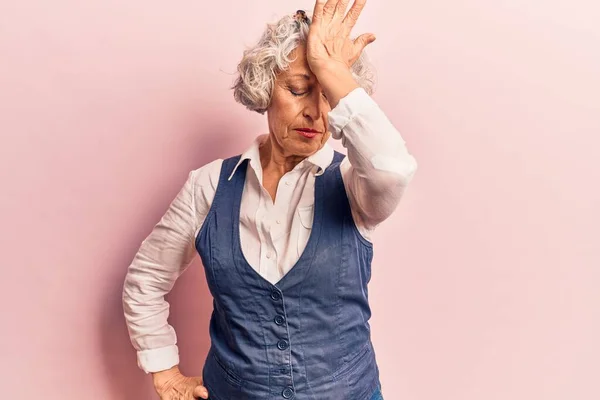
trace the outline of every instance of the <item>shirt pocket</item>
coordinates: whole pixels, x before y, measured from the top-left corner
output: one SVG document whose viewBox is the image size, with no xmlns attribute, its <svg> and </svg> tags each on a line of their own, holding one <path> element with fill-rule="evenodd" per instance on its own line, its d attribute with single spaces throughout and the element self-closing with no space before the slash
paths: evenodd
<svg viewBox="0 0 600 400">
<path fill-rule="evenodd" d="M 296 224 L 297 240 L 297 256 L 300 257 L 305 249 L 311 234 L 312 230 L 313 221 L 314 215 L 314 205 L 309 205 L 311 206 L 299 207 L 297 209 L 298 223 Z"/>
</svg>

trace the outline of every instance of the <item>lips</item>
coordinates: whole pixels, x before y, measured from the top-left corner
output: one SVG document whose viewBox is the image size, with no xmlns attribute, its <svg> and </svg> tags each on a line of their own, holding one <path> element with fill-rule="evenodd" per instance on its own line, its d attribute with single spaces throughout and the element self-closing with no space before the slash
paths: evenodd
<svg viewBox="0 0 600 400">
<path fill-rule="evenodd" d="M 297 128 L 296 130 L 304 132 L 313 133 L 321 133 L 318 131 L 313 129 L 307 128 Z"/>
<path fill-rule="evenodd" d="M 317 131 L 312 129 L 307 129 L 299 128 L 301 129 L 296 129 L 302 136 L 310 139 L 314 138 L 316 135 L 320 133 L 320 132 Z"/>
</svg>

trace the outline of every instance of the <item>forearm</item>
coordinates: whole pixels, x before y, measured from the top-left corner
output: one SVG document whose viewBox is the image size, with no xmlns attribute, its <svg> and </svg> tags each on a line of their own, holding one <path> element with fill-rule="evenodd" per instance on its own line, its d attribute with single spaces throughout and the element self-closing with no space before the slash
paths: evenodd
<svg viewBox="0 0 600 400">
<path fill-rule="evenodd" d="M 161 219 L 143 241 L 128 268 L 123 287 L 122 298 L 123 309 L 131 342 L 137 351 L 138 366 L 148 373 L 167 369 L 179 364 L 179 358 L 175 329 L 168 323 L 169 305 L 165 297 L 172 289 L 176 281 L 191 262 L 195 254 L 193 236 L 196 225 L 196 208 L 194 204 L 194 175 L 192 171 L 186 182 Z"/>
<path fill-rule="evenodd" d="M 169 305 L 165 298 L 171 289 L 178 275 L 175 271 L 168 273 L 166 265 L 175 265 L 171 264 L 154 263 L 147 255 L 150 250 L 148 241 L 146 241 L 130 266 L 124 284 L 122 297 L 124 314 L 131 342 L 137 352 L 138 366 L 147 373 L 164 370 L 178 364 L 179 360 L 176 334 L 173 327 L 168 324 Z"/>
<path fill-rule="evenodd" d="M 335 109 L 330 112 L 329 119 L 330 129 L 334 138 L 342 140 L 342 144 L 347 150 L 348 156 L 341 166 L 344 182 L 353 208 L 362 218 L 367 227 L 374 227 L 385 219 L 394 211 L 408 184 L 412 179 L 417 168 L 416 159 L 409 153 L 403 138 L 374 100 L 361 88 L 353 91 L 343 98 Z"/>
</svg>

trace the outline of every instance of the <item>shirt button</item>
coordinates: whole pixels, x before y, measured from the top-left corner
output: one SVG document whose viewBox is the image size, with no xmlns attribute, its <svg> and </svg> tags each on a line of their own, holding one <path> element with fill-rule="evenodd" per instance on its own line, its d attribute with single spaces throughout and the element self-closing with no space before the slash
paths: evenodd
<svg viewBox="0 0 600 400">
<path fill-rule="evenodd" d="M 278 300 L 281 298 L 281 294 L 278 291 L 274 290 L 271 293 L 271 298 L 274 300 Z"/>
<path fill-rule="evenodd" d="M 282 325 L 285 321 L 285 318 L 283 316 L 279 315 L 278 315 L 274 318 L 274 322 L 278 325 Z"/>
<path fill-rule="evenodd" d="M 289 347 L 287 346 L 289 345 L 287 341 L 283 339 L 277 343 L 277 347 L 281 350 L 284 350 Z"/>
<path fill-rule="evenodd" d="M 266 256 L 269 260 L 272 256 L 272 253 L 268 252 L 266 255 Z"/>
<path fill-rule="evenodd" d="M 283 390 L 282 395 L 285 399 L 289 399 L 293 397 L 294 395 L 294 393 L 293 388 L 289 387 L 287 387 Z"/>
<path fill-rule="evenodd" d="M 285 185 L 289 186 L 290 184 L 291 186 L 291 182 L 289 181 L 285 181 Z"/>
<path fill-rule="evenodd" d="M 276 220 L 276 224 L 281 224 L 281 221 L 280 220 Z"/>
</svg>

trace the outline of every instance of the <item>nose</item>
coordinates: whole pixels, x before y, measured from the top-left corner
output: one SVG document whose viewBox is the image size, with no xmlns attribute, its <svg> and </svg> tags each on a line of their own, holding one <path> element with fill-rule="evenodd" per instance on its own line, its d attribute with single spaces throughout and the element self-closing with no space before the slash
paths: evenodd
<svg viewBox="0 0 600 400">
<path fill-rule="evenodd" d="M 322 110 L 325 105 L 326 101 L 323 96 L 320 90 L 314 90 L 310 96 L 305 97 L 305 101 L 306 101 L 303 113 L 305 117 L 310 118 L 314 121 L 320 119 L 322 114 Z"/>
</svg>

